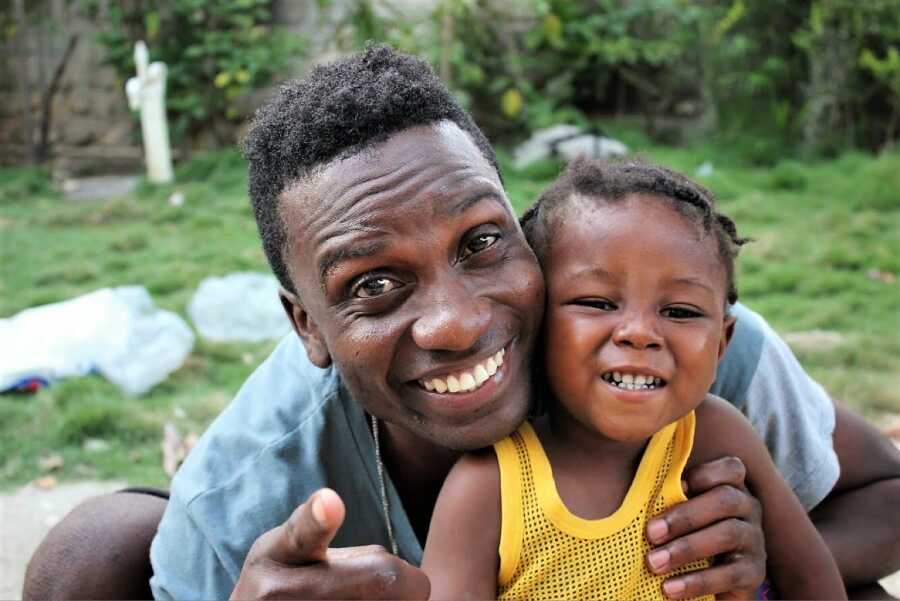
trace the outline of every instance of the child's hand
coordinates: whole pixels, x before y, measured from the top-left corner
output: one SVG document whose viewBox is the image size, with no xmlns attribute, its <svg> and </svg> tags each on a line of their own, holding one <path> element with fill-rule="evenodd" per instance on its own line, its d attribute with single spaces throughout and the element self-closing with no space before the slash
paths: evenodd
<svg viewBox="0 0 900 601">
<path fill-rule="evenodd" d="M 647 564 L 653 573 L 664 574 L 693 561 L 708 558 L 715 559 L 713 567 L 667 579 L 662 590 L 669 598 L 676 599 L 716 594 L 721 598 L 752 598 L 765 577 L 766 555 L 759 502 L 744 488 L 745 467 L 738 457 L 725 457 L 699 466 L 686 473 L 688 501 L 670 509 L 647 523 L 647 538 L 654 547 L 647 555 Z"/>
</svg>

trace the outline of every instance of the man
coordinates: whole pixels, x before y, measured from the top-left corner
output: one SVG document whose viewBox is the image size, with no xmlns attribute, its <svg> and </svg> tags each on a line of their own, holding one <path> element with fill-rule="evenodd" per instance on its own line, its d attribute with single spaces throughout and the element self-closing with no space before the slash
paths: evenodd
<svg viewBox="0 0 900 601">
<path fill-rule="evenodd" d="M 525 243 L 505 195 L 491 147 L 470 118 L 422 62 L 382 47 L 315 70 L 306 81 L 290 84 L 258 114 L 244 147 L 250 166 L 250 193 L 266 254 L 283 287 L 282 302 L 298 336 L 285 339 L 210 428 L 173 481 L 172 495 L 152 548 L 154 594 L 160 598 L 276 597 L 362 598 L 427 598 L 429 585 L 417 566 L 437 492 L 460 450 L 485 446 L 507 434 L 526 416 L 530 394 L 530 358 L 540 324 L 544 287 L 536 260 Z M 762 432 L 781 469 L 807 507 L 811 507 L 849 585 L 867 583 L 900 564 L 899 521 L 886 510 L 900 499 L 900 462 L 858 418 L 839 410 L 834 436 L 842 473 L 829 443 L 836 416 L 825 394 L 799 370 L 789 352 L 757 316 L 738 306 L 739 326 L 714 390 L 739 405 Z M 713 569 L 667 580 L 664 592 L 675 598 L 753 587 L 763 576 L 763 554 L 757 504 L 743 491 L 740 462 L 726 458 L 688 476 L 690 500 L 649 525 L 648 566 L 663 574 L 696 557 L 720 556 Z M 841 494 L 820 504 L 836 481 Z M 860 508 L 882 511 L 877 525 Z"/>
</svg>

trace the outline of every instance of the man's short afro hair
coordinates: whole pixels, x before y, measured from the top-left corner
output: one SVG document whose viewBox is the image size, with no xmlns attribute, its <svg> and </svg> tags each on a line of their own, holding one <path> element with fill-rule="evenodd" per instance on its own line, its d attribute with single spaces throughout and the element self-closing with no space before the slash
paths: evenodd
<svg viewBox="0 0 900 601">
<path fill-rule="evenodd" d="M 400 52 L 386 45 L 376 45 L 336 62 L 316 67 L 305 79 L 290 81 L 281 86 L 279 93 L 257 111 L 243 144 L 243 152 L 249 163 L 249 194 L 265 252 L 272 269 L 285 289 L 296 292 L 283 258 L 287 236 L 279 210 L 279 197 L 284 189 L 311 173 L 314 168 L 336 159 L 345 158 L 386 140 L 392 135 L 412 127 L 449 120 L 468 133 L 483 155 L 500 174 L 495 155 L 487 139 L 452 94 L 423 60 Z"/>
</svg>

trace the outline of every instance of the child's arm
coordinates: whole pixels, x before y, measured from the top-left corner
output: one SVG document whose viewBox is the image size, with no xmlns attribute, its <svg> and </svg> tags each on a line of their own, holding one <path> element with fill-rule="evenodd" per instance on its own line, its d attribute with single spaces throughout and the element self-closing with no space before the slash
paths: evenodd
<svg viewBox="0 0 900 601">
<path fill-rule="evenodd" d="M 492 448 L 474 453 L 466 454 L 456 463 L 445 481 L 433 513 L 421 566 L 431 581 L 431 599 L 443 600 L 456 599 L 494 599 L 497 595 L 497 578 L 499 566 L 500 514 L 500 480 L 498 464 Z"/>
<path fill-rule="evenodd" d="M 763 510 L 762 524 L 765 536 L 767 556 L 767 576 L 772 582 L 779 598 L 800 599 L 846 599 L 846 593 L 835 562 L 819 533 L 812 524 L 796 496 L 775 467 L 765 446 L 744 416 L 727 402 L 717 397 L 709 396 L 697 410 L 697 432 L 691 462 L 705 462 L 724 455 L 739 456 L 747 468 L 747 486 L 760 502 Z"/>
</svg>

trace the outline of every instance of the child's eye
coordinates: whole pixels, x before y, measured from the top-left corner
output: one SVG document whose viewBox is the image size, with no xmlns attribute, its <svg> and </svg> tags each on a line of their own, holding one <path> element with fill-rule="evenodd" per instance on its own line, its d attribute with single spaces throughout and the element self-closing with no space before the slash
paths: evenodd
<svg viewBox="0 0 900 601">
<path fill-rule="evenodd" d="M 617 309 L 617 305 L 608 299 L 598 298 L 586 298 L 576 300 L 571 303 L 578 306 L 582 306 L 601 310 L 602 311 L 613 311 Z"/>
<path fill-rule="evenodd" d="M 702 313 L 694 309 L 687 307 L 675 306 L 677 307 L 667 307 L 662 310 L 661 313 L 664 317 L 675 319 L 689 319 L 703 316 Z"/>
</svg>

